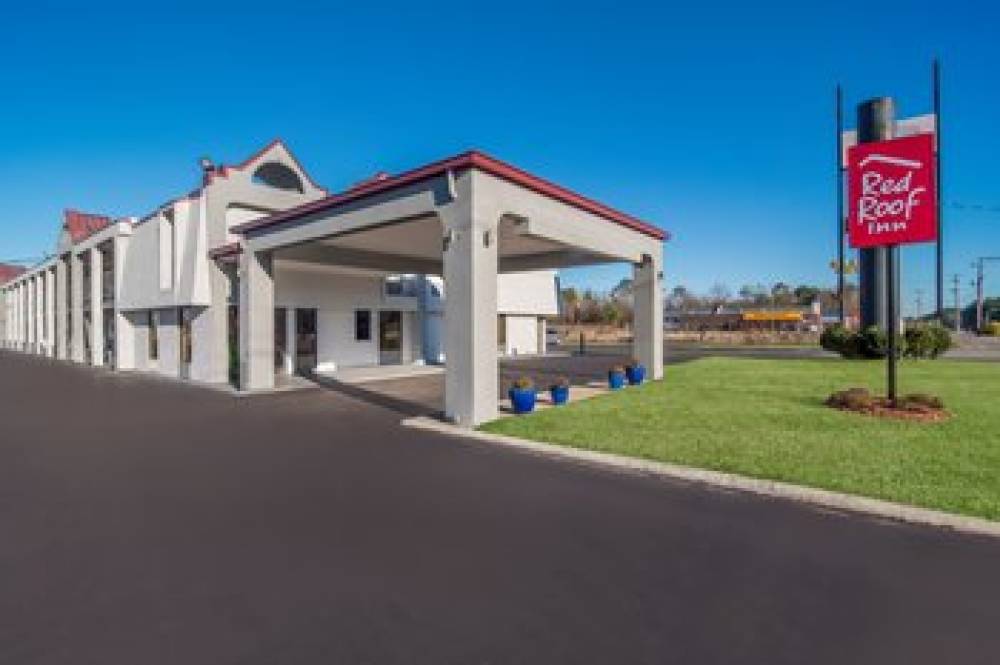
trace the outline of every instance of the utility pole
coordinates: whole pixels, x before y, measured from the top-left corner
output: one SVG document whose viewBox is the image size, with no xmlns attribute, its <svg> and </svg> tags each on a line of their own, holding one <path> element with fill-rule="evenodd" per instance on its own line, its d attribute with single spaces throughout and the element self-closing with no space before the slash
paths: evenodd
<svg viewBox="0 0 1000 665">
<path fill-rule="evenodd" d="M 976 278 L 975 282 L 976 294 L 976 331 L 977 333 L 983 329 L 985 323 L 984 318 L 984 263 L 991 261 L 1000 261 L 1000 257 L 979 257 L 974 265 L 976 269 Z"/>
<path fill-rule="evenodd" d="M 956 334 L 961 332 L 961 320 L 960 297 L 960 276 L 956 273 L 953 277 L 954 314 L 954 329 Z"/>
</svg>

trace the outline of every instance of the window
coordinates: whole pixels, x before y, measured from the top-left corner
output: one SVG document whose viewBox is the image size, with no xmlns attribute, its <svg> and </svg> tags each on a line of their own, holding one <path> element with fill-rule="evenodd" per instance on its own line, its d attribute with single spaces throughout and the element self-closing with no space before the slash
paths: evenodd
<svg viewBox="0 0 1000 665">
<path fill-rule="evenodd" d="M 404 292 L 403 286 L 403 282 L 400 278 L 397 277 L 393 278 L 387 278 L 385 282 L 385 296 L 402 296 Z"/>
<path fill-rule="evenodd" d="M 297 174 L 289 167 L 277 162 L 268 162 L 259 167 L 253 175 L 251 180 L 256 184 L 263 185 L 283 190 L 301 193 L 305 191 L 301 180 Z"/>
<path fill-rule="evenodd" d="M 368 310 L 355 310 L 355 341 L 371 341 L 371 312 Z"/>
<path fill-rule="evenodd" d="M 148 351 L 149 361 L 158 360 L 158 345 L 157 316 L 157 312 L 153 310 L 148 310 L 147 315 L 148 341 Z"/>
</svg>

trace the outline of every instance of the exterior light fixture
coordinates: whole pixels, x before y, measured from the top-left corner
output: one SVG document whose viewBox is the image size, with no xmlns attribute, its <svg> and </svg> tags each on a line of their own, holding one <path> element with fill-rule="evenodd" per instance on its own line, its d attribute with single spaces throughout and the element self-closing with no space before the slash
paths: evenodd
<svg viewBox="0 0 1000 665">
<path fill-rule="evenodd" d="M 443 237 L 442 242 L 442 251 L 447 252 L 454 241 L 456 237 L 455 229 L 449 229 Z"/>
</svg>

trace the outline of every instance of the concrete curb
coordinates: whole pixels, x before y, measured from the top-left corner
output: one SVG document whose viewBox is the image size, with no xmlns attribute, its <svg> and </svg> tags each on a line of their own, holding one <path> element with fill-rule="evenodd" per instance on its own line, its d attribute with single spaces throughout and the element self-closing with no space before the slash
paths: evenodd
<svg viewBox="0 0 1000 665">
<path fill-rule="evenodd" d="M 406 427 L 515 448 L 546 456 L 573 460 L 614 469 L 636 472 L 793 501 L 910 524 L 949 529 L 963 533 L 1000 538 L 1000 523 L 984 519 L 959 515 L 880 500 L 781 482 L 616 455 L 465 429 L 428 417 L 419 416 L 406 419 L 401 423 Z"/>
</svg>

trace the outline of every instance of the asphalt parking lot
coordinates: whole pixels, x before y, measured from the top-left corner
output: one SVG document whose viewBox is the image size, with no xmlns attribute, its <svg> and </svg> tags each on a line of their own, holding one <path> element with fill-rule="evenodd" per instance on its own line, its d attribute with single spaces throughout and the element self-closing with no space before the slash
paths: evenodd
<svg viewBox="0 0 1000 665">
<path fill-rule="evenodd" d="M 0 351 L 0 664 L 417 663 L 995 663 L 999 645 L 1000 542 L 813 509 L 809 507 L 570 463 L 399 427 L 400 412 L 388 405 L 326 389 L 244 398 L 166 380 L 108 372 Z"/>
</svg>

